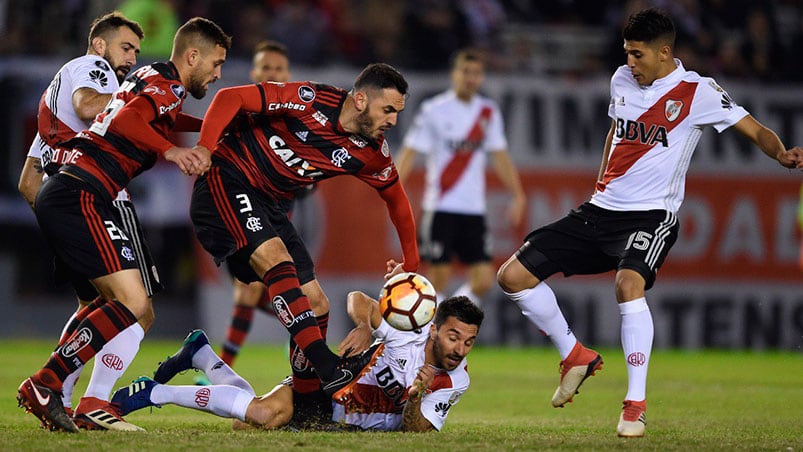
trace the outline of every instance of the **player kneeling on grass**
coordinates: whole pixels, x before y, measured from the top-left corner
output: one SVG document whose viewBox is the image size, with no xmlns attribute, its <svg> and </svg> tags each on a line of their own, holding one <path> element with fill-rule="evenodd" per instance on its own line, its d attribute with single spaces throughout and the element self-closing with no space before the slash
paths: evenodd
<svg viewBox="0 0 803 452">
<path fill-rule="evenodd" d="M 159 366 L 153 378 L 142 377 L 114 394 L 113 401 L 119 404 L 124 415 L 144 407 L 173 404 L 235 419 L 234 428 L 253 426 L 269 429 L 285 427 L 301 429 L 358 429 L 418 431 L 440 430 L 451 408 L 469 387 L 466 357 L 473 347 L 485 314 L 465 296 L 452 297 L 440 303 L 433 322 L 422 330 L 402 331 L 393 328 L 381 317 L 376 300 L 357 290 L 348 295 L 348 313 L 356 325 L 340 345 L 340 352 L 367 349 L 374 337 L 383 342 L 384 351 L 373 365 L 369 365 L 347 395 L 334 402 L 320 391 L 316 394 L 300 394 L 294 391 L 288 379 L 266 395 L 257 398 L 250 385 L 219 358 L 210 347 L 204 331 L 196 330 L 190 334 L 179 351 Z M 202 369 L 211 382 L 210 387 L 163 385 L 177 373 L 190 368 Z"/>
</svg>

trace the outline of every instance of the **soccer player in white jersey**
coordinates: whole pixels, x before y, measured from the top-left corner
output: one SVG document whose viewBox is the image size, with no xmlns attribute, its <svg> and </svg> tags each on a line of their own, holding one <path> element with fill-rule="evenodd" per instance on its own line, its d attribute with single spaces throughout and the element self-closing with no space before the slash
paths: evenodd
<svg viewBox="0 0 803 452">
<path fill-rule="evenodd" d="M 683 199 L 686 170 L 704 126 L 712 126 L 719 132 L 731 127 L 754 143 L 768 156 L 787 168 L 803 168 L 803 149 L 796 147 L 787 150 L 776 134 L 758 122 L 711 79 L 686 70 L 673 55 L 675 31 L 671 18 L 659 10 L 647 9 L 631 15 L 623 31 L 627 64 L 618 68 L 611 80 L 611 97 L 608 113 L 613 120 L 606 140 L 595 192 L 590 199 L 559 221 L 530 232 L 521 248 L 498 270 L 498 282 L 511 300 L 516 302 L 526 317 L 549 336 L 561 355 L 561 381 L 552 399 L 553 406 L 560 407 L 572 400 L 582 382 L 602 366 L 600 354 L 583 346 L 569 328 L 552 291 L 543 280 L 553 274 L 597 274 L 615 270 L 615 292 L 621 315 L 621 336 L 628 377 L 628 387 L 617 429 L 618 436 L 639 437 L 644 435 L 646 422 L 646 379 L 653 338 L 653 321 L 644 293 L 652 286 L 658 270 L 678 236 L 677 211 Z"/>
<path fill-rule="evenodd" d="M 54 174 L 62 164 L 71 162 L 72 155 L 59 148 L 59 144 L 74 137 L 76 133 L 87 128 L 97 114 L 102 112 L 121 82 L 135 64 L 140 50 L 140 41 L 144 36 L 141 26 L 117 12 L 98 17 L 92 24 L 89 32 L 87 53 L 66 63 L 58 72 L 44 93 L 39 105 L 38 120 L 38 132 L 29 150 L 19 181 L 19 191 L 33 208 L 38 190 L 47 174 Z M 88 429 L 138 430 L 138 428 L 122 420 L 108 401 L 113 386 L 131 362 L 145 333 L 154 320 L 151 316 L 133 325 L 106 345 L 96 359 L 89 385 L 74 413 L 76 425 Z M 126 191 L 121 191 L 114 202 L 135 248 L 134 252 L 141 256 L 143 280 L 150 296 L 162 289 L 150 256 L 142 238 L 143 233 L 133 206 Z M 84 278 L 74 275 L 63 264 L 56 262 L 56 278 L 61 282 L 72 282 L 79 301 L 78 309 L 65 325 L 60 343 L 70 335 L 80 320 L 106 301 L 98 298 L 97 290 Z M 62 402 L 67 412 L 71 414 L 73 388 L 82 371 L 82 365 L 65 382 L 62 393 Z"/>
<path fill-rule="evenodd" d="M 496 102 L 478 93 L 484 79 L 484 60 L 481 54 L 468 48 L 455 54 L 451 72 L 452 88 L 423 102 L 413 125 L 407 132 L 396 166 L 402 181 L 409 175 L 417 154 L 426 156 L 426 188 L 422 204 L 423 215 L 418 228 L 421 258 L 429 264 L 427 274 L 437 291 L 444 292 L 449 282 L 454 258 L 467 266 L 468 281 L 459 287 L 454 295 L 466 295 L 478 304 L 492 285 L 494 276 L 489 239 L 487 234 L 485 181 L 486 161 L 489 156 L 500 179 L 512 195 L 507 218 L 514 228 L 521 223 L 526 199 L 516 170 L 509 157 L 502 116 Z"/>
<path fill-rule="evenodd" d="M 324 398 L 312 399 L 307 395 L 300 395 L 286 382 L 277 386 L 268 395 L 257 397 L 251 386 L 219 358 L 209 346 L 205 334 L 200 330 L 191 333 L 180 350 L 159 367 L 154 375 L 155 380 L 167 381 L 178 372 L 191 368 L 202 369 L 213 384 L 209 386 L 176 386 L 161 384 L 144 376 L 129 386 L 119 389 L 112 398 L 120 406 L 123 414 L 146 407 L 173 404 L 235 419 L 234 428 L 242 428 L 250 425 L 266 429 L 282 428 L 327 429 L 348 428 L 390 431 L 420 431 L 441 430 L 450 410 L 469 387 L 466 357 L 473 347 L 484 316 L 483 311 L 464 296 L 452 297 L 440 303 L 433 322 L 422 330 L 408 332 L 396 330 L 384 321 L 379 311 L 377 302 L 361 292 L 351 292 L 348 297 L 348 313 L 356 325 L 340 345 L 341 350 L 365 350 L 373 338 L 383 341 L 384 352 L 359 380 L 347 396 L 337 402 Z"/>
</svg>

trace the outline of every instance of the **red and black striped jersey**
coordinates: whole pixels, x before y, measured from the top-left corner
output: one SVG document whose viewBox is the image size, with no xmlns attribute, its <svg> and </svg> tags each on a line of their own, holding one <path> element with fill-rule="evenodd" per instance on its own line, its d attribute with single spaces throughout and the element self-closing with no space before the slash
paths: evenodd
<svg viewBox="0 0 803 452">
<path fill-rule="evenodd" d="M 81 154 L 73 164 L 63 169 L 106 191 L 112 196 L 127 185 L 132 178 L 153 166 L 159 156 L 174 146 L 167 138 L 179 117 L 186 94 L 186 90 L 180 79 L 176 68 L 170 61 L 142 67 L 131 74 L 115 93 L 104 111 L 96 117 L 92 125 L 63 145 L 78 150 Z"/>
<path fill-rule="evenodd" d="M 213 155 L 232 164 L 245 175 L 252 186 L 275 198 L 291 198 L 298 189 L 325 179 L 350 173 L 378 190 L 394 184 L 399 178 L 383 136 L 374 140 L 345 131 L 339 123 L 341 108 L 348 94 L 344 90 L 332 86 L 308 82 L 278 83 L 266 82 L 250 87 L 239 95 L 249 97 L 241 108 L 249 113 L 238 115 L 231 124 L 230 130 L 217 145 Z M 206 122 L 226 120 L 215 114 L 207 114 L 200 143 L 209 138 Z"/>
<path fill-rule="evenodd" d="M 353 175 L 377 190 L 387 207 L 391 220 L 396 228 L 404 256 L 403 267 L 405 271 L 416 271 L 419 262 L 414 219 L 408 199 L 401 184 L 384 136 L 372 139 L 348 132 L 340 125 L 340 115 L 349 93 L 339 88 L 312 82 L 264 83 L 226 88 L 218 91 L 205 116 L 198 144 L 212 150 L 212 164 L 233 167 L 258 191 L 273 199 L 292 199 L 298 189 L 317 182 L 340 175 Z"/>
</svg>

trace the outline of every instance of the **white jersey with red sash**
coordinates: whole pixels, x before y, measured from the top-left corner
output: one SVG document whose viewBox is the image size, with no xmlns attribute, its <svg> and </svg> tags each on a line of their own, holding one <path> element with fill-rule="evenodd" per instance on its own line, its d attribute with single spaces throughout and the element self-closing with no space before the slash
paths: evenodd
<svg viewBox="0 0 803 452">
<path fill-rule="evenodd" d="M 425 347 L 429 333 L 428 325 L 421 332 L 412 331 L 408 332 L 397 330 L 382 320 L 381 324 L 374 332 L 374 336 L 385 343 L 384 355 L 380 356 L 370 372 L 359 379 L 353 391 L 351 399 L 345 406 L 334 404 L 333 420 L 368 429 L 392 431 L 401 429 L 403 409 L 407 399 L 407 393 L 420 368 L 425 365 Z M 466 359 L 453 371 L 438 370 L 433 381 L 421 402 L 421 413 L 437 430 L 441 430 L 451 407 L 456 404 L 468 388 L 470 382 L 467 370 Z"/>
<path fill-rule="evenodd" d="M 423 202 L 423 210 L 463 214 L 480 215 L 485 213 L 485 181 L 486 153 L 507 150 L 503 119 L 495 101 L 477 94 L 468 102 L 460 100 L 454 92 L 450 90 L 425 101 L 404 139 L 404 146 L 427 155 L 426 189 Z"/>
<path fill-rule="evenodd" d="M 54 174 L 62 164 L 70 163 L 76 154 L 67 149 L 60 149 L 58 145 L 74 137 L 79 132 L 89 127 L 92 121 L 82 121 L 75 111 L 72 101 L 73 93 L 82 88 L 90 88 L 100 94 L 113 94 L 119 87 L 117 76 L 106 60 L 98 55 L 84 55 L 71 60 L 62 66 L 43 94 L 38 107 L 37 124 L 38 130 L 26 156 L 39 159 L 47 174 Z M 128 192 L 124 190 L 118 193 L 117 200 L 129 200 Z"/>
<path fill-rule="evenodd" d="M 636 211 L 658 209 L 677 212 L 685 196 L 685 178 L 691 158 L 705 126 L 713 126 L 719 133 L 745 117 L 749 112 L 733 102 L 728 94 L 712 79 L 684 69 L 680 61 L 676 59 L 677 67 L 673 72 L 645 87 L 638 85 L 627 66 L 621 66 L 611 78 L 611 99 L 608 114 L 616 124 L 609 158 L 602 181 L 598 181 L 590 203 L 606 209 L 620 211 Z"/>
</svg>

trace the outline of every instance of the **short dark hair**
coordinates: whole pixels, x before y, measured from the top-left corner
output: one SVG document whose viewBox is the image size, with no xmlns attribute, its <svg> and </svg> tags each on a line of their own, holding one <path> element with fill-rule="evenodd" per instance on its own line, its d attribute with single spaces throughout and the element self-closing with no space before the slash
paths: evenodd
<svg viewBox="0 0 803 452">
<path fill-rule="evenodd" d="M 650 8 L 632 14 L 628 19 L 622 33 L 624 40 L 650 43 L 659 40 L 665 40 L 670 46 L 674 46 L 676 35 L 674 24 L 669 15 L 663 11 L 655 8 Z"/>
<path fill-rule="evenodd" d="M 176 54 L 181 54 L 188 48 L 193 46 L 202 47 L 208 47 L 218 45 L 228 50 L 231 48 L 231 36 L 227 35 L 217 24 L 208 19 L 200 17 L 194 17 L 181 26 L 177 31 L 174 38 L 173 51 Z"/>
<path fill-rule="evenodd" d="M 95 19 L 91 24 L 88 39 L 88 46 L 91 47 L 93 39 L 97 37 L 101 37 L 107 39 L 108 35 L 121 27 L 127 27 L 141 39 L 144 39 L 144 33 L 140 25 L 136 22 L 127 18 L 117 10 L 106 14 Z"/>
<path fill-rule="evenodd" d="M 466 296 L 453 296 L 440 302 L 437 309 L 434 320 L 434 324 L 438 327 L 444 324 L 449 317 L 455 317 L 460 321 L 467 324 L 474 325 L 479 329 L 484 318 L 484 312 L 477 306 Z"/>
<path fill-rule="evenodd" d="M 288 58 L 288 52 L 287 47 L 283 44 L 277 41 L 269 40 L 263 40 L 256 44 L 253 51 L 254 55 L 260 52 L 271 52 L 278 53 Z"/>
<path fill-rule="evenodd" d="M 367 65 L 356 79 L 354 83 L 354 91 L 366 88 L 383 89 L 392 88 L 397 90 L 401 95 L 407 95 L 408 84 L 402 74 L 396 68 L 384 63 L 375 63 Z"/>
<path fill-rule="evenodd" d="M 485 66 L 485 58 L 482 52 L 476 49 L 470 48 L 466 48 L 458 51 L 452 56 L 451 63 L 451 67 L 452 69 L 456 68 L 458 64 L 468 61 L 473 62 L 477 62 Z"/>
</svg>

